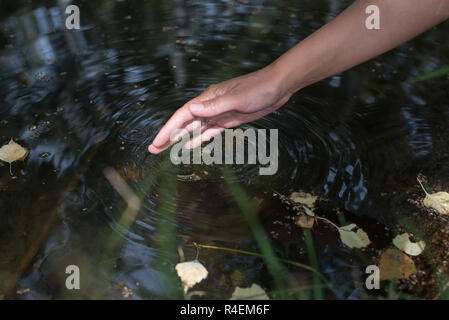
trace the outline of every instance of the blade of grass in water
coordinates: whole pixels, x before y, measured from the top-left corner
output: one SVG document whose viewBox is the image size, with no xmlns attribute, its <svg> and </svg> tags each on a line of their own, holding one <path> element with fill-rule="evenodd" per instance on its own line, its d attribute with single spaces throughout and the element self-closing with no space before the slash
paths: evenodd
<svg viewBox="0 0 449 320">
<path fill-rule="evenodd" d="M 409 83 L 414 83 L 423 81 L 446 75 L 447 74 L 449 73 L 449 66 L 446 66 L 435 71 L 424 74 L 413 78 L 407 81 Z"/>
<path fill-rule="evenodd" d="M 317 258 L 314 246 L 313 239 L 310 230 L 311 229 L 303 228 L 304 235 L 307 249 L 307 251 L 310 263 L 315 270 L 319 270 L 319 267 Z M 314 273 L 312 279 L 313 283 L 312 288 L 313 286 L 313 291 L 314 297 L 316 300 L 320 300 L 324 299 L 323 286 L 322 286 L 320 278 L 318 274 Z"/>
<path fill-rule="evenodd" d="M 285 294 L 287 287 L 286 276 L 288 272 L 284 266 L 279 261 L 270 243 L 262 226 L 258 220 L 255 212 L 244 191 L 240 185 L 236 180 L 234 175 L 228 168 L 223 168 L 223 176 L 227 185 L 229 190 L 235 199 L 249 226 L 262 253 L 267 265 L 269 271 L 273 278 L 276 287 L 281 293 L 280 299 L 289 299 L 289 296 Z"/>
<path fill-rule="evenodd" d="M 315 269 L 308 265 L 303 264 L 298 262 L 286 259 L 276 258 L 281 262 L 295 266 L 312 272 L 316 273 L 323 283 L 322 287 L 327 288 L 333 291 L 337 297 L 341 298 L 337 290 L 341 288 L 331 285 L 323 275 Z M 199 244 L 195 243 L 194 245 L 201 248 L 220 250 L 237 253 L 260 257 L 264 257 L 264 254 L 249 251 L 223 247 L 219 246 Z M 301 299 L 306 298 L 303 289 L 299 288 L 294 289 L 290 286 L 287 291 L 289 292 L 294 291 L 298 293 Z M 343 287 L 342 290 L 346 290 Z M 275 292 L 280 292 L 279 290 Z"/>
<path fill-rule="evenodd" d="M 161 176 L 161 185 L 158 211 L 160 212 L 161 217 L 157 226 L 157 240 L 156 247 L 158 251 L 164 254 L 166 258 L 164 261 L 161 256 L 155 267 L 162 272 L 164 276 L 163 282 L 167 290 L 168 296 L 165 298 L 172 299 L 178 299 L 182 298 L 181 292 L 179 289 L 179 282 L 175 275 L 171 266 L 175 266 L 175 261 L 177 249 L 176 232 L 176 204 L 174 199 L 177 199 L 177 185 L 176 172 L 170 172 L 171 163 L 168 157 L 166 157 L 162 165 Z"/>
<path fill-rule="evenodd" d="M 212 249 L 221 250 L 238 253 L 254 256 L 263 257 L 263 254 L 258 253 L 249 251 L 236 249 L 217 246 L 209 245 L 196 244 L 196 246 L 204 248 Z M 280 259 L 278 258 L 279 261 L 299 267 L 312 272 L 317 272 L 315 269 L 307 265 L 286 259 Z"/>
</svg>

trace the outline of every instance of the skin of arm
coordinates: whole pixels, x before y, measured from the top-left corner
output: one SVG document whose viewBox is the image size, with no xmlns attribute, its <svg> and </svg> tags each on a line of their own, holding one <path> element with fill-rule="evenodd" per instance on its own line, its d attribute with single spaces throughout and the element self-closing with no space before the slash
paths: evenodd
<svg viewBox="0 0 449 320">
<path fill-rule="evenodd" d="M 184 129 L 191 133 L 201 122 L 201 135 L 192 138 L 187 144 L 186 148 L 194 148 L 226 129 L 256 120 L 283 106 L 295 92 L 309 85 L 357 65 L 390 50 L 449 18 L 449 0 L 357 0 L 343 12 L 330 22 L 299 43 L 268 66 L 255 72 L 210 86 L 201 94 L 178 109 L 160 131 L 147 150 L 152 153 L 160 153 L 180 139 L 169 139 L 177 129 Z M 380 10 L 380 30 L 366 28 L 365 23 L 368 16 L 365 9 L 371 5 L 376 5 Z"/>
</svg>

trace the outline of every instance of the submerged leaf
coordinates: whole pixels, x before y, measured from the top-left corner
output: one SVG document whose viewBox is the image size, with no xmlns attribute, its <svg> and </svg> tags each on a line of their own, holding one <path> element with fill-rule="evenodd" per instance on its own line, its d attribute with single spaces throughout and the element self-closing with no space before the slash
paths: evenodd
<svg viewBox="0 0 449 320">
<path fill-rule="evenodd" d="M 0 148 L 0 160 L 10 163 L 20 160 L 24 160 L 28 154 L 28 149 L 24 148 L 18 144 L 12 139 L 11 139 L 8 144 L 5 145 Z"/>
<path fill-rule="evenodd" d="M 315 219 L 309 215 L 301 214 L 297 217 L 296 224 L 300 227 L 305 228 L 309 228 L 309 229 L 313 227 Z"/>
<path fill-rule="evenodd" d="M 368 246 L 371 242 L 366 232 L 359 228 L 358 228 L 356 232 L 352 230 L 357 227 L 355 224 L 351 224 L 341 227 L 338 228 L 338 229 L 340 236 L 341 239 L 344 244 L 351 248 L 362 248 Z"/>
<path fill-rule="evenodd" d="M 259 285 L 255 284 L 252 285 L 252 286 L 248 288 L 244 288 L 236 287 L 234 291 L 230 300 L 269 300 L 269 298 L 266 293 Z"/>
<path fill-rule="evenodd" d="M 388 249 L 382 254 L 379 265 L 380 273 L 380 280 L 403 279 L 407 279 L 413 274 L 417 272 L 415 265 L 412 259 L 405 254 L 400 251 L 396 249 Z"/>
<path fill-rule="evenodd" d="M 208 271 L 199 261 L 195 260 L 194 261 L 190 261 L 179 263 L 175 266 L 175 268 L 183 284 L 185 293 L 192 287 L 204 279 L 208 277 Z"/>
<path fill-rule="evenodd" d="M 404 233 L 400 235 L 397 235 L 393 240 L 393 244 L 399 249 L 412 256 L 416 256 L 422 253 L 425 247 L 425 242 L 423 241 L 415 242 L 411 242 L 410 240 L 410 236 L 408 233 Z"/>
</svg>

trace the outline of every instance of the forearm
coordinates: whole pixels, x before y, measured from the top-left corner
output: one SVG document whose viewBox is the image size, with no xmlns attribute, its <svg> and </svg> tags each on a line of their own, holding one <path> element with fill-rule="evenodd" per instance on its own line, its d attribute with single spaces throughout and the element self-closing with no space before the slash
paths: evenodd
<svg viewBox="0 0 449 320">
<path fill-rule="evenodd" d="M 279 81 L 282 91 L 291 94 L 308 85 L 350 68 L 396 47 L 443 21 L 449 17 L 449 0 L 357 0 L 340 15 L 291 49 L 271 65 L 279 76 Z M 365 9 L 370 5 L 377 5 L 380 10 L 380 30 L 368 30 L 364 24 L 368 16 Z"/>
</svg>

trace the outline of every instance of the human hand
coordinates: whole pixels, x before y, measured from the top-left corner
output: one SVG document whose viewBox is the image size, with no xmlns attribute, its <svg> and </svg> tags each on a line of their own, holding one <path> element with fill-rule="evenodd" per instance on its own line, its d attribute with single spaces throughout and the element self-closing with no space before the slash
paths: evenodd
<svg viewBox="0 0 449 320">
<path fill-rule="evenodd" d="M 279 108 L 287 102 L 292 94 L 282 89 L 282 83 L 280 75 L 275 68 L 270 65 L 255 72 L 212 85 L 197 97 L 191 100 L 175 112 L 161 130 L 148 148 L 149 152 L 156 154 L 163 151 L 179 140 L 171 141 L 171 135 L 180 129 L 184 129 L 190 134 L 201 125 L 201 134 L 191 139 L 186 143 L 185 147 L 190 149 L 199 146 L 202 142 L 208 141 L 228 128 L 236 127 L 242 124 L 254 121 L 270 113 Z"/>
</svg>

